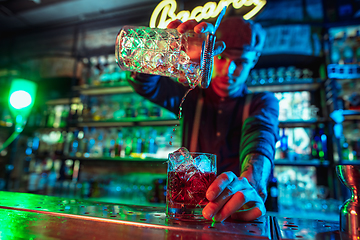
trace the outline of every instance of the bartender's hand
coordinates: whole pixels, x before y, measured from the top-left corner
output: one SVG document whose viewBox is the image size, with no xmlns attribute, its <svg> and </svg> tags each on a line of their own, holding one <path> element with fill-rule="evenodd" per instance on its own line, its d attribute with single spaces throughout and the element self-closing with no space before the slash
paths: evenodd
<svg viewBox="0 0 360 240">
<path fill-rule="evenodd" d="M 203 215 L 206 219 L 220 222 L 231 216 L 232 219 L 244 221 L 252 221 L 262 216 L 266 213 L 266 209 L 264 203 L 267 195 L 266 188 L 271 166 L 270 160 L 263 156 L 256 155 L 254 159 L 251 155 L 246 157 L 242 166 L 242 172 L 240 177 L 238 177 L 232 172 L 227 172 L 220 174 L 210 186 L 207 191 L 206 196 L 209 202 L 202 211 Z"/>
<path fill-rule="evenodd" d="M 179 33 L 184 33 L 188 31 L 192 30 L 196 33 L 204 33 L 211 32 L 214 30 L 214 26 L 210 23 L 206 22 L 201 22 L 199 23 L 195 20 L 189 20 L 183 23 L 182 22 L 181 20 L 177 19 L 175 20 L 170 22 L 167 26 L 167 28 L 173 29 L 177 29 Z M 222 41 L 217 41 L 215 42 L 214 51 L 214 56 L 219 54 L 223 52 L 225 50 L 226 46 L 224 42 Z"/>
<path fill-rule="evenodd" d="M 192 30 L 196 33 L 204 33 L 211 32 L 214 30 L 214 26 L 210 23 L 204 22 L 199 23 L 195 20 L 189 20 L 183 23 L 182 22 L 181 20 L 177 19 L 175 20 L 170 22 L 167 26 L 167 28 L 173 29 L 177 29 L 179 33 L 184 33 L 188 31 Z M 214 51 L 214 56 L 220 54 L 225 50 L 226 46 L 224 42 L 222 41 L 217 41 L 215 42 Z M 179 79 L 178 81 L 184 84 L 188 84 L 186 79 Z"/>
</svg>

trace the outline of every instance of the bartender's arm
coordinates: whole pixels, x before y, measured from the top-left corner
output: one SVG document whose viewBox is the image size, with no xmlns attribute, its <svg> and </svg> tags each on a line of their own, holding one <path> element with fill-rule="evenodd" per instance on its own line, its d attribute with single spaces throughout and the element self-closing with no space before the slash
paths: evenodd
<svg viewBox="0 0 360 240">
<path fill-rule="evenodd" d="M 264 92 L 256 95 L 252 103 L 253 107 L 249 116 L 245 121 L 243 125 L 241 147 L 240 145 L 241 172 L 239 178 L 232 172 L 227 172 L 220 174 L 208 189 L 206 197 L 210 201 L 203 210 L 203 214 L 206 219 L 217 221 L 222 221 L 231 216 L 234 219 L 244 221 L 251 221 L 265 214 L 266 210 L 264 203 L 268 194 L 266 190 L 268 180 L 273 164 L 273 158 L 275 150 L 275 146 L 278 136 L 278 102 L 273 94 Z"/>
</svg>

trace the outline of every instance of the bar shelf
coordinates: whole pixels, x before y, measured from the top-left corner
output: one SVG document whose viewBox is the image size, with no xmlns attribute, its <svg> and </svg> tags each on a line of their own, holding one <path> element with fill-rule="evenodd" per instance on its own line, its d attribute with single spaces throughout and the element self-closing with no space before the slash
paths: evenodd
<svg viewBox="0 0 360 240">
<path fill-rule="evenodd" d="M 123 118 L 123 120 L 115 121 L 114 120 L 108 121 L 92 121 L 76 122 L 70 123 L 71 128 L 72 127 L 122 127 L 143 126 L 171 126 L 180 124 L 180 121 L 175 119 L 145 119 Z"/>
<path fill-rule="evenodd" d="M 131 86 L 122 86 L 118 85 L 110 86 L 92 86 L 84 85 L 86 86 L 74 87 L 73 89 L 74 91 L 78 91 L 81 95 L 93 96 L 98 95 L 105 95 L 116 94 L 129 93 L 133 93 L 134 91 Z"/>
<path fill-rule="evenodd" d="M 168 160 L 163 158 L 145 157 L 140 157 L 142 156 L 136 157 L 130 157 L 132 156 L 124 157 L 105 157 L 101 156 L 97 157 L 86 157 L 66 156 L 61 157 L 65 160 L 68 159 L 83 161 L 109 161 L 128 162 L 158 162 L 162 163 L 167 161 Z M 145 156 L 145 154 L 138 154 L 141 155 Z"/>
<path fill-rule="evenodd" d="M 267 91 L 276 92 L 299 91 L 311 91 L 316 90 L 320 87 L 321 83 L 321 79 L 314 79 L 304 79 L 300 81 L 292 82 L 286 82 L 274 84 L 254 85 L 248 85 L 248 89 L 252 91 Z M 84 86 L 74 87 L 73 90 L 78 92 L 83 95 L 93 96 L 96 95 L 121 94 L 122 93 L 130 93 L 134 92 L 131 86 L 121 86 L 117 85 L 111 86 L 90 86 L 86 85 Z"/>
<path fill-rule="evenodd" d="M 343 110 L 342 113 L 345 119 L 343 120 L 347 121 L 356 120 L 360 120 L 360 110 Z"/>
<path fill-rule="evenodd" d="M 304 81 L 300 82 L 301 81 L 295 82 L 286 82 L 274 84 L 254 85 L 248 85 L 248 89 L 251 91 L 256 92 L 266 91 L 275 92 L 281 92 L 302 91 L 313 91 L 319 89 L 319 88 L 321 84 L 321 80 L 313 79 L 304 79 Z"/>
<path fill-rule="evenodd" d="M 304 127 L 309 127 L 313 126 L 313 125 L 318 123 L 322 123 L 326 122 L 326 119 L 324 118 L 318 118 L 320 119 L 304 120 L 292 120 L 280 121 L 279 123 L 279 127 L 282 128 L 287 128 Z"/>
<path fill-rule="evenodd" d="M 309 160 L 290 161 L 286 159 L 275 159 L 274 162 L 275 166 L 312 166 L 316 167 L 323 166 L 329 166 L 330 164 L 328 160 L 313 159 Z"/>
<path fill-rule="evenodd" d="M 341 161 L 336 165 L 360 165 L 360 160 L 343 160 Z"/>
</svg>

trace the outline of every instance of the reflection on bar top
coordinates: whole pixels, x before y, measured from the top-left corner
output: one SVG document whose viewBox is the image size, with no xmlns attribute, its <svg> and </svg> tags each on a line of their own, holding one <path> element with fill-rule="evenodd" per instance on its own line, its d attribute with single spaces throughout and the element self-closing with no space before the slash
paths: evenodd
<svg viewBox="0 0 360 240">
<path fill-rule="evenodd" d="M 296 239 L 300 237 L 307 239 L 323 239 L 322 236 L 330 236 L 337 240 L 339 226 L 337 222 L 331 222 L 316 220 L 289 218 L 278 218 L 266 216 L 255 221 L 246 223 L 227 220 L 221 223 L 203 222 L 192 222 L 170 221 L 166 219 L 164 207 L 158 207 L 114 204 L 32 194 L 23 193 L 5 192 L 0 191 L 0 239 L 12 239 L 16 237 L 31 239 L 115 239 L 131 239 L 131 240 L 148 238 L 161 239 L 268 239 L 275 239 L 281 235 L 281 239 Z"/>
</svg>

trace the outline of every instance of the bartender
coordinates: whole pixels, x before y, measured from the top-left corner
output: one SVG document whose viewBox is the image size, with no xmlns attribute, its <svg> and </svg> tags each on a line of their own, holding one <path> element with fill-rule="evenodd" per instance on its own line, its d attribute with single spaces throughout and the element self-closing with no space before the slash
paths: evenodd
<svg viewBox="0 0 360 240">
<path fill-rule="evenodd" d="M 266 213 L 264 203 L 267 197 L 267 183 L 274 164 L 275 144 L 278 138 L 278 114 L 279 110 L 278 101 L 272 92 L 250 92 L 246 87 L 245 82 L 252 68 L 256 65 L 265 42 L 265 32 L 259 24 L 244 20 L 240 17 L 230 17 L 223 20 L 216 33 L 218 40 L 215 44 L 214 68 L 210 86 L 206 89 L 197 87 L 187 95 L 182 107 L 182 126 L 183 146 L 194 152 L 212 153 L 217 155 L 217 169 L 220 174 L 207 190 L 206 196 L 209 202 L 203 210 L 203 215 L 206 219 L 221 222 L 229 217 L 242 221 L 250 221 L 258 218 Z M 176 114 L 179 112 L 179 105 L 189 87 L 163 76 L 144 74 L 135 74 L 130 83 L 136 92 L 144 97 Z M 168 28 L 176 28 L 181 34 L 192 29 L 197 33 L 211 32 L 215 26 L 206 22 L 199 23 L 194 20 L 189 20 L 183 23 L 179 20 L 175 20 L 169 23 Z"/>
</svg>

